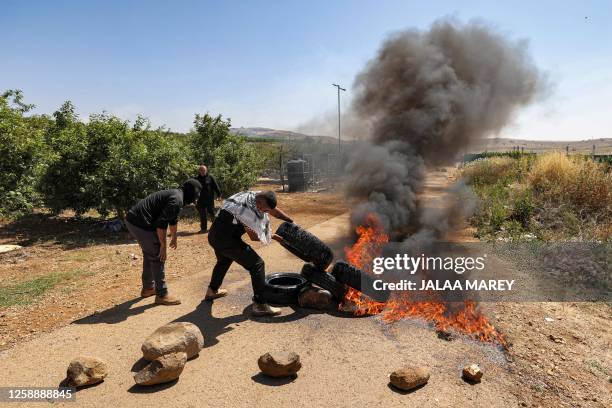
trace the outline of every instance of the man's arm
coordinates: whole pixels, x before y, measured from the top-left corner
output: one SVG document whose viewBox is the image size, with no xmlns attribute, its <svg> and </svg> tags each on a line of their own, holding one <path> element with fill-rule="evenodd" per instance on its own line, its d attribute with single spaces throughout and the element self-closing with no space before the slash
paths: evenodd
<svg viewBox="0 0 612 408">
<path fill-rule="evenodd" d="M 216 180 L 214 177 L 210 176 L 212 181 L 214 193 L 216 194 L 218 198 L 221 198 L 221 192 Z"/>
<path fill-rule="evenodd" d="M 175 224 L 169 226 L 169 234 L 171 239 L 169 244 L 170 248 L 175 249 L 177 248 L 177 224 Z"/>
<path fill-rule="evenodd" d="M 260 241 L 258 236 L 254 231 L 249 228 L 245 226 L 245 230 L 247 234 L 252 241 Z"/>
<path fill-rule="evenodd" d="M 293 221 L 285 212 L 280 209 L 281 208 L 276 207 L 275 209 L 271 209 L 268 213 L 276 218 L 292 223 Z"/>
<path fill-rule="evenodd" d="M 160 228 L 158 227 L 156 231 L 160 244 L 159 260 L 164 263 L 166 259 L 166 237 L 167 229 L 165 228 Z"/>
</svg>

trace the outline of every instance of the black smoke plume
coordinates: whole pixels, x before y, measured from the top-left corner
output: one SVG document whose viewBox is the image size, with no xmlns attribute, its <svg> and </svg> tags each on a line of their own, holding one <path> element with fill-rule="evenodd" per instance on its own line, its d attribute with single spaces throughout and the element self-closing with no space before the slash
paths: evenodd
<svg viewBox="0 0 612 408">
<path fill-rule="evenodd" d="M 412 239 L 440 236 L 459 214 L 469 210 L 463 205 L 471 201 L 460 195 L 468 193 L 457 185 L 448 194 L 453 202 L 434 210 L 419 210 L 417 199 L 428 167 L 452 164 L 471 143 L 496 134 L 511 121 L 518 109 L 530 103 L 543 88 L 543 78 L 528 54 L 526 42 L 513 42 L 482 23 L 463 24 L 455 21 L 445 20 L 434 23 L 428 31 L 408 30 L 391 35 L 382 45 L 376 56 L 356 78 L 353 89 L 355 93 L 352 110 L 368 127 L 370 139 L 349 158 L 346 168 L 349 195 L 362 201 L 352 212 L 352 225 L 363 225 L 369 212 L 377 214 L 388 232 L 395 233 L 412 229 Z"/>
</svg>

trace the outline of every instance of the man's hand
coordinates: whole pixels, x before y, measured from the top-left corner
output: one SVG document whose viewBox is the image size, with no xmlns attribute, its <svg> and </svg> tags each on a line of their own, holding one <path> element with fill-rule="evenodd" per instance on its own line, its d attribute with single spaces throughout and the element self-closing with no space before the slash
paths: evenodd
<svg viewBox="0 0 612 408">
<path fill-rule="evenodd" d="M 173 225 L 170 225 L 169 230 L 170 230 L 170 234 L 169 234 L 171 238 L 170 245 L 169 243 L 170 248 L 175 249 L 177 248 L 177 224 Z"/>
<path fill-rule="evenodd" d="M 161 262 L 165 262 L 167 256 L 166 251 L 167 253 L 166 246 L 164 245 L 160 247 L 159 258 L 159 259 Z"/>
<path fill-rule="evenodd" d="M 157 228 L 156 233 L 157 231 L 157 235 L 160 245 L 160 251 L 158 257 L 161 262 L 165 262 L 166 258 L 166 250 L 167 252 L 166 245 L 166 239 L 167 229 L 163 228 Z M 174 233 L 174 238 L 176 238 L 176 228 L 175 226 Z"/>
</svg>

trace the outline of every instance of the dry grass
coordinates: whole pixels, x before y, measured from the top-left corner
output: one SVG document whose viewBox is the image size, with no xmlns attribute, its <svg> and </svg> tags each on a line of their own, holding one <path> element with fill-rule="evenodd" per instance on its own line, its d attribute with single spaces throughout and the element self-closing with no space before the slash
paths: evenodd
<svg viewBox="0 0 612 408">
<path fill-rule="evenodd" d="M 590 157 L 577 155 L 569 156 L 562 152 L 553 152 L 537 156 L 505 157 L 491 157 L 470 163 L 463 168 L 462 175 L 469 180 L 480 199 L 479 209 L 471 221 L 478 229 L 479 236 L 494 236 L 500 233 L 511 235 L 520 235 L 528 231 L 545 240 L 560 240 L 577 238 L 581 240 L 600 240 L 609 241 L 612 236 L 612 176 L 606 164 L 595 162 Z"/>
<path fill-rule="evenodd" d="M 597 163 L 579 156 L 570 157 L 560 152 L 553 152 L 538 157 L 528 174 L 528 181 L 534 191 L 546 202 L 559 205 L 568 203 L 577 213 L 598 214 L 608 217 L 612 207 L 612 177 L 606 170 L 603 164 Z"/>
<path fill-rule="evenodd" d="M 490 184 L 494 184 L 503 179 L 513 174 L 516 169 L 516 160 L 509 157 L 492 157 L 486 159 L 474 161 L 466 165 L 463 170 L 462 175 L 468 178 L 473 183 L 479 185 Z"/>
</svg>

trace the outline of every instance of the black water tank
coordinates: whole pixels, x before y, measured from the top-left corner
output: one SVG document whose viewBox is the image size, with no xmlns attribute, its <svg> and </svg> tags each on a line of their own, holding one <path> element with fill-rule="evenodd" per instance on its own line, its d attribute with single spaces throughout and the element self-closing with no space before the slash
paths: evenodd
<svg viewBox="0 0 612 408">
<path fill-rule="evenodd" d="M 287 173 L 289 189 L 289 192 L 301 191 L 305 191 L 306 187 L 306 176 L 305 169 L 306 161 L 302 160 L 291 160 L 287 162 Z"/>
</svg>

